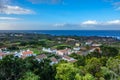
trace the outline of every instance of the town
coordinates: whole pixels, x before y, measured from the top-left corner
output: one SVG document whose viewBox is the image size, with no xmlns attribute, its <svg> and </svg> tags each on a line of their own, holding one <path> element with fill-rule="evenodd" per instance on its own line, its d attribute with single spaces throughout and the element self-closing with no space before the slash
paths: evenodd
<svg viewBox="0 0 120 80">
<path fill-rule="evenodd" d="M 38 61 L 43 60 L 41 59 L 49 58 L 51 60 L 51 64 L 55 64 L 59 62 L 61 60 L 65 60 L 69 62 L 73 62 L 77 61 L 77 60 L 71 57 L 69 57 L 69 55 L 74 54 L 82 55 L 84 56 L 91 53 L 92 52 L 96 51 L 97 50 L 100 54 L 101 52 L 100 46 L 102 46 L 102 44 L 113 42 L 119 42 L 119 40 L 112 38 L 104 38 L 100 37 L 97 39 L 93 41 L 92 36 L 91 39 L 85 39 L 85 41 L 83 41 L 77 40 L 73 38 L 69 37 L 65 38 L 67 37 L 59 38 L 61 37 L 56 37 L 54 38 L 58 40 L 52 41 L 50 41 L 45 39 L 41 39 L 39 40 L 38 36 L 40 35 L 36 34 L 31 34 L 15 33 L 12 33 L 8 35 L 7 33 L 2 33 L 0 39 L 3 40 L 4 40 L 4 36 L 6 39 L 6 35 L 8 38 L 12 37 L 12 40 L 10 39 L 13 45 L 11 45 L 8 47 L 2 47 L 1 45 L 0 52 L 0 58 L 1 60 L 4 56 L 9 55 L 13 55 L 15 56 L 23 59 L 27 57 L 34 56 L 35 56 Z M 54 46 L 46 47 L 42 46 L 38 44 L 37 46 L 38 48 L 32 48 L 31 50 L 31 47 L 25 48 L 23 47 L 25 43 L 26 42 L 21 42 L 21 44 L 18 42 L 16 42 L 17 38 L 18 40 L 18 41 L 22 39 L 18 39 L 19 38 L 26 37 L 28 35 L 29 38 L 29 35 L 35 36 L 33 35 L 35 35 L 36 38 L 38 38 L 38 42 L 41 42 L 44 46 L 44 41 L 50 42 L 46 45 L 51 44 L 49 45 L 54 44 Z M 16 47 L 17 46 L 16 43 L 22 45 L 23 48 L 19 49 L 16 50 Z M 37 43 L 33 42 L 33 46 L 36 46 Z M 11 47 L 12 49 L 13 47 L 13 50 L 8 49 Z M 46 35 L 41 35 L 44 36 L 49 37 Z M 32 41 L 30 45 L 32 46 Z M 84 40 L 85 37 L 83 37 L 83 40 Z M 30 38 L 26 39 L 29 41 L 28 39 Z M 18 49 L 20 47 L 17 47 Z M 40 49 L 37 49 L 39 48 L 40 46 Z M 105 42 L 102 42 L 103 41 Z M 14 49 L 15 48 L 15 51 Z M 49 57 L 50 56 L 52 57 Z M 55 57 L 56 56 L 58 57 Z"/>
<path fill-rule="evenodd" d="M 84 36 L 55 36 L 46 34 L 26 33 L 1 33 L 0 36 L 0 79 L 3 80 L 31 80 L 74 80 L 72 79 L 79 80 L 119 80 L 119 76 L 120 52 L 120 40 L 116 38 L 109 37 L 105 37 L 89 36 L 90 37 Z M 114 65 L 116 66 L 111 66 Z"/>
<path fill-rule="evenodd" d="M 49 59 L 51 60 L 51 64 L 55 64 L 59 62 L 61 60 L 65 60 L 69 62 L 74 62 L 77 61 L 73 58 L 68 56 L 72 54 L 84 55 L 84 56 L 90 53 L 96 51 L 94 50 L 99 50 L 97 51 L 101 52 L 100 47 L 102 44 L 93 43 L 92 41 L 89 41 L 84 44 L 85 45 L 84 47 L 79 45 L 82 45 L 79 43 L 75 43 L 74 47 L 71 49 L 64 46 L 66 48 L 62 49 L 59 49 L 61 50 L 54 48 L 47 48 L 43 47 L 41 51 L 42 51 L 42 53 L 37 55 L 35 52 L 29 49 L 25 50 L 16 51 L 12 52 L 7 50 L 9 49 L 5 48 L 1 48 L 0 51 L 0 58 L 1 60 L 4 56 L 9 55 L 15 55 L 13 56 L 21 58 L 23 59 L 27 57 L 34 56 L 35 56 L 38 61 L 42 60 L 43 59 L 48 58 L 48 56 L 52 55 Z M 53 56 L 58 56 L 58 59 L 57 59 Z M 68 40 L 72 40 L 74 39 L 70 39 Z"/>
</svg>

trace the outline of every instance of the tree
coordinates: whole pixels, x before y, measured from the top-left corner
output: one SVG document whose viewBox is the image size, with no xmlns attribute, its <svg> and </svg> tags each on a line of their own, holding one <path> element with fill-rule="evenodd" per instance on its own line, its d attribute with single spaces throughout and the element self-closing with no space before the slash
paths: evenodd
<svg viewBox="0 0 120 80">
<path fill-rule="evenodd" d="M 71 46 L 67 45 L 59 45 L 55 46 L 57 48 L 55 49 L 61 50 L 59 49 L 71 48 Z"/>
<path fill-rule="evenodd" d="M 8 47 L 8 50 L 12 51 L 15 50 L 19 50 L 19 47 L 15 46 L 12 46 Z"/>
<path fill-rule="evenodd" d="M 75 67 L 73 66 L 75 65 L 68 63 L 61 63 L 63 64 L 59 64 L 56 69 L 57 72 L 55 77 L 56 79 L 57 80 L 74 80 L 75 79 L 75 75 L 80 71 Z"/>
<path fill-rule="evenodd" d="M 106 64 L 107 68 L 111 70 L 115 73 L 116 73 L 117 76 L 120 76 L 120 59 L 109 58 Z"/>
<path fill-rule="evenodd" d="M 74 63 L 78 66 L 84 66 L 85 64 L 85 57 L 80 55 L 78 55 L 74 53 L 75 54 L 71 54 L 70 57 L 74 57 L 72 58 L 77 59 L 77 62 Z"/>
<path fill-rule="evenodd" d="M 5 57 L 0 61 L 0 79 L 3 80 L 18 80 L 22 75 L 25 71 L 25 66 L 22 59 L 14 57 L 13 55 L 9 55 Z"/>
<path fill-rule="evenodd" d="M 75 80 L 82 80 L 82 76 L 81 76 L 77 73 L 75 76 Z"/>
<path fill-rule="evenodd" d="M 37 68 L 34 69 L 35 73 L 40 76 L 41 80 L 54 80 L 55 76 L 55 72 L 56 73 L 54 68 L 50 65 L 50 61 L 48 59 L 44 59 L 46 60 L 43 60 L 39 63 Z"/>
<path fill-rule="evenodd" d="M 118 55 L 119 52 L 116 48 L 112 47 L 105 46 L 101 46 L 102 54 L 102 56 L 110 57 L 114 57 L 114 56 Z"/>
<path fill-rule="evenodd" d="M 101 73 L 103 76 L 105 80 L 119 80 L 120 77 L 113 71 L 106 67 L 101 67 Z"/>
<path fill-rule="evenodd" d="M 24 77 L 18 80 L 40 80 L 40 77 L 31 72 L 26 72 L 24 76 L 22 76 Z"/>
<path fill-rule="evenodd" d="M 100 68 L 102 65 L 100 61 L 100 59 L 94 57 L 90 59 L 88 59 L 86 60 L 86 64 L 85 68 L 86 68 L 88 72 L 95 76 L 96 73 L 100 71 Z"/>
<path fill-rule="evenodd" d="M 87 73 L 85 76 L 81 76 L 78 74 L 76 74 L 75 79 L 76 80 L 95 80 L 94 76 L 90 75 L 92 74 Z"/>
</svg>

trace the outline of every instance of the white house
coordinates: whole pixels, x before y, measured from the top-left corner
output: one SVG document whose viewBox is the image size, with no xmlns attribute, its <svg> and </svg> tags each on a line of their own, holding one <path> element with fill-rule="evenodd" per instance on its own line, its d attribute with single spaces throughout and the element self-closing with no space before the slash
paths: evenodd
<svg viewBox="0 0 120 80">
<path fill-rule="evenodd" d="M 52 53 L 56 53 L 57 50 L 56 49 L 46 48 L 41 49 L 45 52 Z"/>
<path fill-rule="evenodd" d="M 80 49 L 80 47 L 74 47 L 73 50 L 75 51 L 79 51 Z"/>
<path fill-rule="evenodd" d="M 84 44 L 88 45 L 91 45 L 93 42 L 94 41 L 89 41 Z"/>
<path fill-rule="evenodd" d="M 15 57 L 19 57 L 19 59 L 22 55 L 22 52 L 17 52 L 17 50 L 14 54 Z"/>
<path fill-rule="evenodd" d="M 103 44 L 92 44 L 92 47 L 99 47 Z"/>
</svg>

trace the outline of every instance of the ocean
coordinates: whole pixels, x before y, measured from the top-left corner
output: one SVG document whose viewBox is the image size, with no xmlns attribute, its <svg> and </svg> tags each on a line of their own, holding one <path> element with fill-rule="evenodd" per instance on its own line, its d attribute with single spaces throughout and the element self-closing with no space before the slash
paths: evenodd
<svg viewBox="0 0 120 80">
<path fill-rule="evenodd" d="M 29 33 L 44 34 L 49 34 L 51 35 L 62 36 L 60 35 L 65 36 L 93 36 L 108 37 L 113 37 L 119 39 L 120 39 L 120 30 L 0 30 L 0 33 Z"/>
</svg>

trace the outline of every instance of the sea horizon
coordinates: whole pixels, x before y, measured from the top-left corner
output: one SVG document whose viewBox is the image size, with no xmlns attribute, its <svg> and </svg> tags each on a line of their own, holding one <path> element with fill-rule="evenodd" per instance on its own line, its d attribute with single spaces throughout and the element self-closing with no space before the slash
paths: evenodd
<svg viewBox="0 0 120 80">
<path fill-rule="evenodd" d="M 55 36 L 92 36 L 107 37 L 111 37 L 115 38 L 120 39 L 120 30 L 0 30 L 0 33 L 28 33 L 43 34 L 47 34 Z"/>
</svg>

